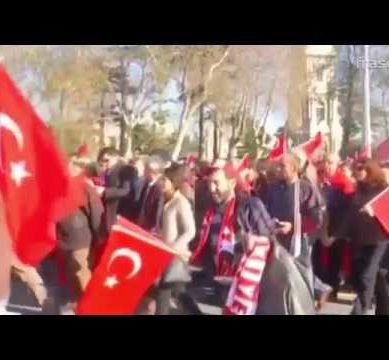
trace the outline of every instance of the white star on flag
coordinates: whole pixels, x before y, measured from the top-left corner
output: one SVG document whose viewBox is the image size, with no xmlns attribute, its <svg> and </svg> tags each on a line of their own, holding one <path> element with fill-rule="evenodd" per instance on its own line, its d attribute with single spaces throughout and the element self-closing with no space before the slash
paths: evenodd
<svg viewBox="0 0 389 360">
<path fill-rule="evenodd" d="M 11 177 L 12 179 L 18 187 L 20 187 L 24 179 L 32 176 L 26 169 L 26 163 L 25 161 L 21 161 L 16 163 L 14 162 L 11 163 Z"/>
<path fill-rule="evenodd" d="M 119 283 L 116 277 L 117 276 L 110 276 L 109 278 L 108 276 L 105 282 L 104 286 L 109 288 L 111 289 L 118 285 Z"/>
</svg>

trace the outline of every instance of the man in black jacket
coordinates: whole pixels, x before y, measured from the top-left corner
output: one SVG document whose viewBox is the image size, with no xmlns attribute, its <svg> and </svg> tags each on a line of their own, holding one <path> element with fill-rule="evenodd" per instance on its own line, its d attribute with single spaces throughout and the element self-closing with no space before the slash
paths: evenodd
<svg viewBox="0 0 389 360">
<path fill-rule="evenodd" d="M 146 183 L 142 191 L 140 202 L 140 211 L 137 224 L 146 230 L 159 235 L 162 227 L 162 217 L 164 205 L 164 199 L 162 179 L 164 168 L 164 162 L 159 156 L 153 156 L 147 161 L 145 172 Z"/>
<path fill-rule="evenodd" d="M 125 198 L 129 194 L 131 185 L 130 182 L 130 167 L 125 162 L 121 160 L 119 152 L 114 148 L 109 147 L 101 150 L 98 157 L 98 161 L 102 169 L 105 173 L 105 189 L 103 190 L 102 197 L 105 210 L 103 231 L 104 235 L 108 237 L 112 227 L 115 224 L 118 213 L 119 203 L 121 199 Z"/>
<path fill-rule="evenodd" d="M 130 183 L 130 190 L 127 196 L 120 199 L 118 213 L 125 218 L 131 222 L 136 223 L 140 214 L 141 204 L 141 198 L 142 192 L 146 184 L 146 180 L 144 176 L 144 159 L 138 158 L 130 163 L 130 168 L 128 172 L 128 176 Z"/>
</svg>

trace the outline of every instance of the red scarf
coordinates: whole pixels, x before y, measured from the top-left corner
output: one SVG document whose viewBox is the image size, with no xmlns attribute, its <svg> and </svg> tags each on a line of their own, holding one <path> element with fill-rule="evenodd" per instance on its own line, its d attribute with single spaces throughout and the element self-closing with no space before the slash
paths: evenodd
<svg viewBox="0 0 389 360">
<path fill-rule="evenodd" d="M 233 224 L 236 202 L 236 198 L 234 197 L 227 202 L 225 211 L 224 212 L 221 226 L 218 238 L 217 247 L 215 256 L 216 270 L 216 276 L 235 276 L 236 268 L 232 262 L 224 257 L 223 256 L 224 252 L 234 255 L 235 235 L 235 230 Z M 206 212 L 202 226 L 199 244 L 192 257 L 192 262 L 197 262 L 201 256 L 208 240 L 211 226 L 216 210 L 215 208 L 211 208 Z"/>
<path fill-rule="evenodd" d="M 255 315 L 260 294 L 262 277 L 271 248 L 271 244 L 268 238 L 260 237 L 256 237 L 248 234 L 255 243 L 252 250 L 243 257 L 240 263 L 237 273 L 230 289 L 230 290 L 226 306 L 223 312 L 224 315 Z"/>
</svg>

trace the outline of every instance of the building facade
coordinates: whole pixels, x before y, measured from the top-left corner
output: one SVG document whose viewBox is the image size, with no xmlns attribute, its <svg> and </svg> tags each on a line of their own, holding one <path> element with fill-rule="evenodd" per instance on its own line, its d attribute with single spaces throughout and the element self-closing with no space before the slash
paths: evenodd
<svg viewBox="0 0 389 360">
<path fill-rule="evenodd" d="M 305 51 L 307 67 L 307 103 L 306 116 L 303 123 L 304 131 L 311 138 L 320 131 L 324 136 L 326 140 L 327 149 L 334 153 L 339 153 L 341 149 L 343 136 L 343 130 L 341 123 L 339 95 L 337 87 L 335 75 L 337 56 L 334 45 L 307 45 Z"/>
</svg>

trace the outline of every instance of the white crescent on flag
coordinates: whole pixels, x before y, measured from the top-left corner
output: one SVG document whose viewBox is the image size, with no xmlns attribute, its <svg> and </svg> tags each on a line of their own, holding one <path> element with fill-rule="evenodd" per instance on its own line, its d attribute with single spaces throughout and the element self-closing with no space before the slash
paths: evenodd
<svg viewBox="0 0 389 360">
<path fill-rule="evenodd" d="M 12 133 L 16 140 L 21 151 L 23 149 L 24 145 L 24 139 L 23 134 L 16 122 L 7 115 L 3 113 L 0 113 L 0 128 L 2 127 L 8 130 Z"/>
<path fill-rule="evenodd" d="M 133 269 L 131 273 L 126 277 L 126 279 L 130 279 L 134 277 L 140 270 L 142 266 L 142 262 L 140 257 L 138 253 L 131 250 L 127 248 L 121 248 L 115 251 L 114 251 L 108 264 L 108 268 L 110 268 L 115 260 L 120 257 L 124 257 L 129 259 L 133 264 Z"/>
</svg>

